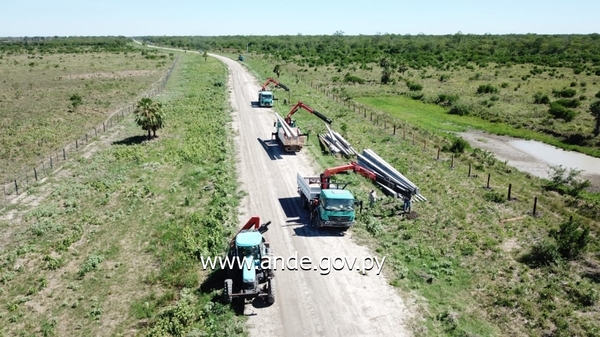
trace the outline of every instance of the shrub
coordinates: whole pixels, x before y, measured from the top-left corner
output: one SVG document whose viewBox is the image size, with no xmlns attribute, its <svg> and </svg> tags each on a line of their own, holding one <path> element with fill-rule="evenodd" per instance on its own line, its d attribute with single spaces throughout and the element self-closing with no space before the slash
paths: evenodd
<svg viewBox="0 0 600 337">
<path fill-rule="evenodd" d="M 504 203 L 506 200 L 504 195 L 496 191 L 489 191 L 484 195 L 484 199 L 491 202 L 498 203 Z"/>
<path fill-rule="evenodd" d="M 581 102 L 577 99 L 568 99 L 564 98 L 562 99 L 557 100 L 554 102 L 563 106 L 563 107 L 570 108 L 576 108 L 580 106 Z"/>
<path fill-rule="evenodd" d="M 595 95 L 596 98 L 600 98 L 600 91 L 598 91 Z"/>
<path fill-rule="evenodd" d="M 406 84 L 410 91 L 421 91 L 423 88 L 424 87 L 420 84 L 415 83 L 408 81 L 407 80 Z"/>
<path fill-rule="evenodd" d="M 549 112 L 551 114 L 556 118 L 558 118 L 562 119 L 566 122 L 569 122 L 573 120 L 576 115 L 576 112 L 565 107 L 556 102 L 552 102 L 550 105 Z"/>
<path fill-rule="evenodd" d="M 541 93 L 542 92 L 537 92 L 534 96 L 534 104 L 549 104 L 550 102 L 549 96 Z"/>
<path fill-rule="evenodd" d="M 343 80 L 344 83 L 353 83 L 364 84 L 365 82 L 365 80 L 357 76 L 349 74 L 351 73 L 346 73 Z"/>
<path fill-rule="evenodd" d="M 447 151 L 452 152 L 458 154 L 463 153 L 468 147 L 469 149 L 469 143 L 465 140 L 464 139 L 459 137 L 459 138 L 454 139 L 452 143 L 449 147 L 446 144 L 443 148 L 444 151 L 449 152 Z"/>
<path fill-rule="evenodd" d="M 498 89 L 490 84 L 486 84 L 484 85 L 480 85 L 477 90 L 477 94 L 491 93 L 492 94 L 498 93 Z"/>
<path fill-rule="evenodd" d="M 501 88 L 506 88 L 510 85 L 506 82 L 502 82 L 504 83 L 501 83 Z"/>
<path fill-rule="evenodd" d="M 573 259 L 579 256 L 586 249 L 587 245 L 590 241 L 589 231 L 590 232 L 588 227 L 572 219 L 567 220 L 560 225 L 559 230 L 554 229 L 550 231 L 549 236 L 555 239 L 557 243 L 557 249 L 561 256 L 566 259 Z"/>
<path fill-rule="evenodd" d="M 534 245 L 531 250 L 527 255 L 522 258 L 522 262 L 524 262 L 532 266 L 536 267 L 543 266 L 547 266 L 555 263 L 560 260 L 560 255 L 556 243 L 551 240 L 545 239 L 540 242 Z"/>
<path fill-rule="evenodd" d="M 452 114 L 461 116 L 465 116 L 470 114 L 470 111 L 468 107 L 464 105 L 460 104 L 456 104 L 458 105 L 453 105 L 449 111 L 449 114 Z"/>
<path fill-rule="evenodd" d="M 439 94 L 435 101 L 434 100 L 435 104 L 442 106 L 451 106 L 454 102 L 458 100 L 458 96 L 457 95 L 443 94 Z"/>
<path fill-rule="evenodd" d="M 566 88 L 559 91 L 555 90 L 552 91 L 554 97 L 571 98 L 572 98 L 576 95 L 577 91 L 574 89 L 570 88 Z"/>
</svg>

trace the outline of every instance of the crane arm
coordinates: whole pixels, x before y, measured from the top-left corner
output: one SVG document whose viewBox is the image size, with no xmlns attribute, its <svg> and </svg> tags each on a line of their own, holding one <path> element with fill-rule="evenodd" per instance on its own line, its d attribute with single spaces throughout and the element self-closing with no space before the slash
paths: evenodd
<svg viewBox="0 0 600 337">
<path fill-rule="evenodd" d="M 230 246 L 234 246 L 235 244 L 235 239 L 239 233 L 243 232 L 242 231 L 254 228 L 255 229 L 259 229 L 260 225 L 260 217 L 256 216 L 250 218 L 247 222 L 233 237 L 230 241 Z M 267 223 L 267 225 L 265 227 L 269 225 Z"/>
<path fill-rule="evenodd" d="M 275 84 L 276 87 L 279 87 L 285 90 L 285 91 L 289 91 L 289 88 L 286 86 L 280 83 L 272 78 L 268 78 L 261 88 L 261 91 L 265 91 L 268 85 L 271 83 Z"/>
<path fill-rule="evenodd" d="M 315 115 L 321 119 L 331 125 L 332 121 L 332 120 L 321 113 L 300 101 L 299 101 L 290 111 L 286 117 L 285 120 L 288 125 L 292 124 L 291 123 L 291 116 L 301 108 Z"/>
<path fill-rule="evenodd" d="M 340 172 L 353 171 L 371 180 L 376 181 L 377 177 L 375 173 L 361 166 L 355 162 L 351 162 L 350 164 L 326 169 L 321 175 L 321 189 L 328 189 L 330 182 L 330 177 Z"/>
</svg>

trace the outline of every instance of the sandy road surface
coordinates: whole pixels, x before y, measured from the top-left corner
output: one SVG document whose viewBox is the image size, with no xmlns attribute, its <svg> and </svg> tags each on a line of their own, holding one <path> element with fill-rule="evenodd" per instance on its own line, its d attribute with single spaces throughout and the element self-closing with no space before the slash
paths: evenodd
<svg viewBox="0 0 600 337">
<path fill-rule="evenodd" d="M 241 64 L 228 58 L 212 55 L 223 61 L 229 69 L 230 74 L 229 83 L 234 120 L 233 127 L 237 133 L 235 141 L 239 156 L 237 169 L 244 188 L 249 194 L 243 201 L 240 223 L 245 223 L 251 215 L 261 216 L 261 222 L 273 221 L 266 235 L 276 256 L 287 258 L 297 253 L 299 258 L 305 255 L 315 262 L 324 257 L 363 258 L 372 254 L 365 248 L 352 242 L 351 231 L 345 236 L 335 231 L 317 231 L 307 226 L 308 217 L 300 205 L 297 191 L 296 174 L 313 175 L 318 173 L 305 153 L 283 154 L 275 144 L 269 144 L 276 114 L 272 109 L 252 107 L 251 102 L 256 100 L 260 86 Z M 407 305 L 385 278 L 374 270 L 363 275 L 357 270 L 332 271 L 329 275 L 322 275 L 320 270 L 276 271 L 276 303 L 266 307 L 258 301 L 254 304 L 246 304 L 244 313 L 248 315 L 251 336 L 410 336 L 407 326 L 411 316 Z"/>
</svg>

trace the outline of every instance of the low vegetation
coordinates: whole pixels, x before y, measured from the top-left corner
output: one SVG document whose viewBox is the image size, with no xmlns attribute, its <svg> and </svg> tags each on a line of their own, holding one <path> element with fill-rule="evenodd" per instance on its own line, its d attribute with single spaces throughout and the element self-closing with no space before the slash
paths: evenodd
<svg viewBox="0 0 600 337">
<path fill-rule="evenodd" d="M 240 336 L 246 334 L 242 318 L 235 316 L 232 310 L 216 300 L 222 284 L 215 284 L 213 275 L 199 268 L 198 257 L 202 254 L 217 255 L 224 251 L 226 240 L 237 226 L 238 191 L 234 174 L 228 167 L 234 165 L 232 140 L 222 136 L 228 134 L 229 108 L 226 88 L 212 85 L 226 80 L 226 68 L 214 59 L 202 60 L 200 55 L 186 55 L 181 58 L 163 95 L 157 99 L 169 115 L 169 122 L 163 129 L 160 137 L 148 141 L 144 131 L 137 126 L 133 116 L 129 116 L 109 138 L 102 137 L 97 140 L 100 149 L 92 156 L 82 156 L 66 164 L 60 173 L 31 188 L 25 199 L 0 211 L 0 304 L 0 336 L 128 335 L 159 336 Z"/>
</svg>

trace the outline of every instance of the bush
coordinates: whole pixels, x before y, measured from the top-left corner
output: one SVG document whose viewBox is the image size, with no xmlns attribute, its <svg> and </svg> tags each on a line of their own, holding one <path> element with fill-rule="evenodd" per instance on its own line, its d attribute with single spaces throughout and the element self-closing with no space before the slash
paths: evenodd
<svg viewBox="0 0 600 337">
<path fill-rule="evenodd" d="M 555 118 L 559 118 L 564 120 L 565 122 L 569 122 L 573 120 L 576 115 L 576 112 L 565 107 L 559 104 L 559 103 L 554 102 L 550 104 L 550 106 L 549 113 L 552 114 Z"/>
<path fill-rule="evenodd" d="M 557 100 L 554 102 L 563 106 L 563 107 L 570 108 L 576 108 L 580 106 L 581 102 L 577 99 L 568 99 L 564 98 L 562 99 Z"/>
<path fill-rule="evenodd" d="M 553 92 L 552 92 L 554 97 L 571 98 L 572 98 L 576 95 L 577 91 L 574 89 L 570 88 L 566 88 L 559 91 L 553 90 Z"/>
<path fill-rule="evenodd" d="M 498 93 L 498 89 L 495 87 L 489 84 L 484 84 L 486 85 L 480 85 L 477 90 L 477 94 L 484 94 L 489 93 L 494 94 Z"/>
<path fill-rule="evenodd" d="M 558 251 L 558 248 L 555 242 L 551 240 L 546 239 L 534 245 L 531 250 L 527 255 L 522 258 L 522 262 L 524 262 L 534 267 L 547 266 L 555 263 L 560 260 L 560 255 Z"/>
<path fill-rule="evenodd" d="M 504 195 L 498 192 L 494 191 L 489 191 L 491 192 L 487 192 L 484 196 L 484 199 L 491 202 L 498 203 L 504 203 L 506 200 Z"/>
<path fill-rule="evenodd" d="M 453 105 L 449 111 L 449 114 L 452 114 L 461 116 L 465 116 L 470 114 L 470 111 L 468 107 L 464 105 Z"/>
<path fill-rule="evenodd" d="M 458 96 L 456 95 L 443 94 L 439 94 L 435 101 L 434 100 L 435 104 L 442 106 L 451 106 L 454 102 L 458 100 Z"/>
<path fill-rule="evenodd" d="M 590 240 L 589 232 L 590 232 L 589 228 L 574 220 L 570 219 L 560 225 L 559 230 L 550 230 L 549 236 L 556 240 L 558 251 L 563 258 L 568 259 L 574 259 L 584 252 Z"/>
<path fill-rule="evenodd" d="M 415 83 L 408 81 L 407 80 L 406 84 L 410 91 L 421 91 L 423 88 L 424 87 L 420 84 Z"/>
<path fill-rule="evenodd" d="M 600 91 L 598 91 L 595 95 L 596 98 L 600 98 Z"/>
<path fill-rule="evenodd" d="M 534 96 L 534 104 L 549 104 L 550 102 L 548 95 L 543 94 L 539 92 L 537 92 Z"/>
<path fill-rule="evenodd" d="M 343 80 L 344 83 L 353 83 L 364 84 L 365 82 L 365 80 L 359 77 L 354 75 L 350 75 L 350 73 L 346 73 Z"/>
<path fill-rule="evenodd" d="M 459 138 L 454 139 L 452 143 L 449 147 L 446 144 L 442 149 L 446 152 L 452 152 L 458 154 L 463 153 L 468 147 L 469 149 L 469 143 L 465 140 L 464 139 L 459 137 Z"/>
</svg>

